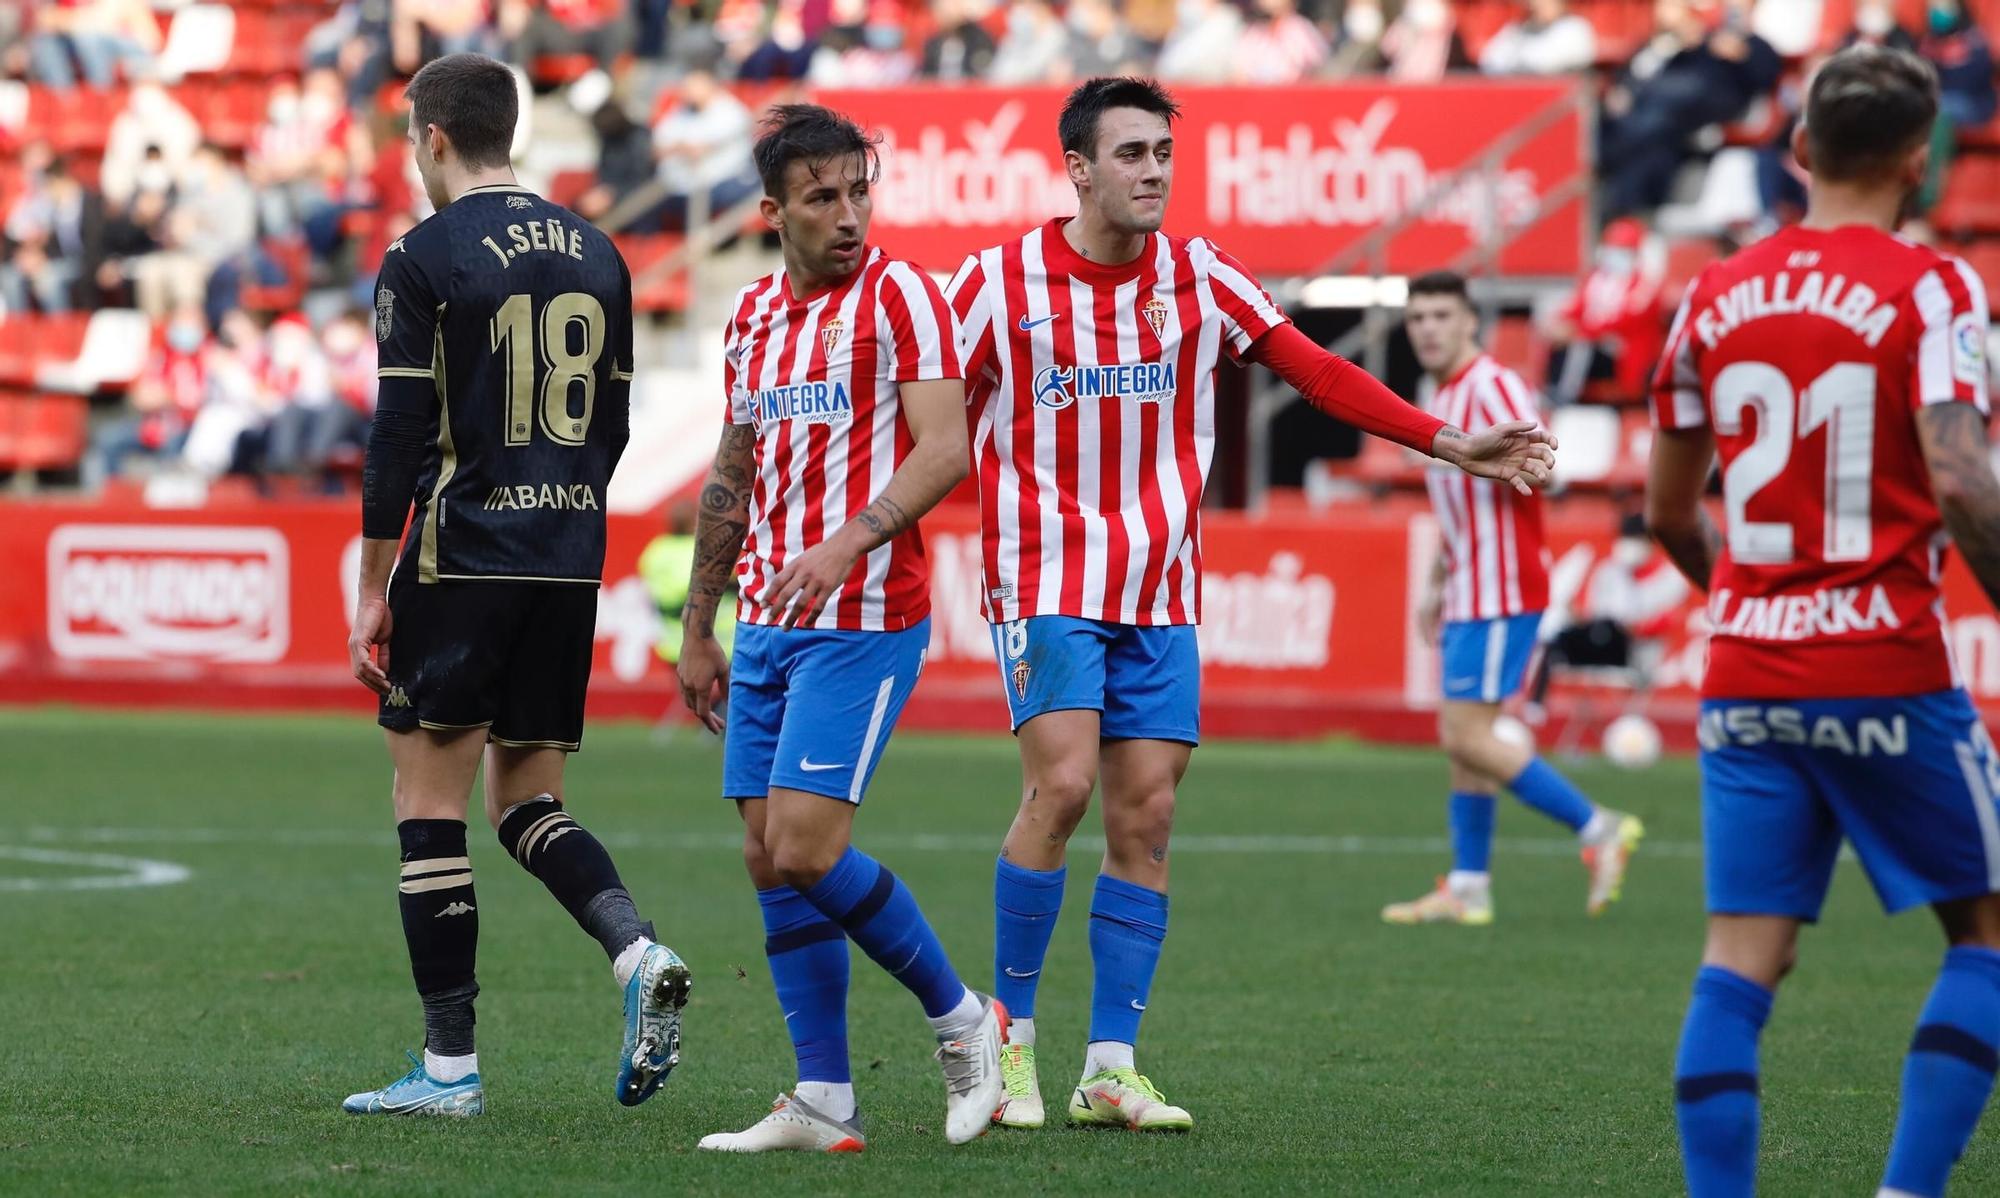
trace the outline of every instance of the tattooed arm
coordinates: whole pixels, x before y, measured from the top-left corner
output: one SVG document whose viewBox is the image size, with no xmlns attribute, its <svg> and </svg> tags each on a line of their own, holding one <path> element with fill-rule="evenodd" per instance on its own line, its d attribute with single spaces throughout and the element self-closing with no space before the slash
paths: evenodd
<svg viewBox="0 0 2000 1198">
<path fill-rule="evenodd" d="M 715 459 L 702 488 L 696 534 L 696 550 L 683 617 L 683 640 L 677 668 L 684 701 L 700 722 L 714 732 L 721 733 L 724 721 L 716 710 L 717 700 L 726 693 L 729 669 L 727 656 L 715 638 L 714 627 L 718 605 L 738 564 L 747 530 L 748 510 L 755 469 L 755 432 L 752 425 L 725 424 Z"/>
<path fill-rule="evenodd" d="M 1952 402 L 1927 405 L 1917 413 L 1919 437 L 1944 525 L 1967 564 L 1996 608 L 2000 608 L 2000 479 L 1996 479 L 1990 455 L 1985 415 L 1970 403 Z"/>
<path fill-rule="evenodd" d="M 1683 574 L 1697 587 L 1707 592 L 1715 563 L 1722 549 L 1721 535 L 1701 504 L 1715 450 L 1713 434 L 1707 426 L 1694 428 L 1657 430 L 1654 438 L 1646 497 L 1646 518 L 1649 531 Z"/>
<path fill-rule="evenodd" d="M 900 383 L 900 404 L 914 442 L 911 450 L 870 505 L 822 541 L 787 563 L 773 581 L 774 589 L 766 606 L 785 612 L 784 625 L 791 628 L 812 622 L 835 591 L 850 577 L 859 558 L 908 530 L 967 476 L 969 469 L 963 381 L 956 378 Z"/>
</svg>

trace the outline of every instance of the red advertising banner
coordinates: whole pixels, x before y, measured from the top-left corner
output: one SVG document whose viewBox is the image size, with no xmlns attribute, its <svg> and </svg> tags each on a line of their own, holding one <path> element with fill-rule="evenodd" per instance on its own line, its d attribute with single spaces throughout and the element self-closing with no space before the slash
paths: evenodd
<svg viewBox="0 0 2000 1198">
<path fill-rule="evenodd" d="M 1274 276 L 1315 274 L 1342 250 L 1392 220 L 1504 137 L 1571 101 L 1570 83 L 1485 81 L 1403 86 L 1373 81 L 1270 88 L 1177 88 L 1185 114 L 1175 131 L 1175 178 L 1166 227 L 1177 235 L 1205 235 L 1257 272 Z M 1055 131 L 1063 89 L 911 88 L 818 92 L 815 98 L 852 115 L 885 136 L 871 235 L 883 248 L 936 270 L 949 272 L 970 252 L 1016 237 L 1035 224 L 1077 210 Z M 1387 271 L 1405 274 L 1438 268 L 1477 243 L 1491 213 L 1508 222 L 1524 222 L 1543 198 L 1587 168 L 1582 105 L 1551 118 L 1507 157 L 1499 173 L 1454 188 L 1429 216 L 1390 244 Z M 1499 257 L 1503 271 L 1514 274 L 1573 275 L 1580 269 L 1584 215 L 1580 203 L 1571 200 L 1542 217 Z"/>
<path fill-rule="evenodd" d="M 345 504 L 169 511 L 114 507 L 19 505 L 0 524 L 0 696 L 6 702 L 58 701 L 191 707 L 334 707 L 366 712 L 373 699 L 349 677 L 344 648 L 360 547 L 356 517 Z M 1346 508 L 1260 519 L 1215 512 L 1204 516 L 1203 720 L 1206 733 L 1218 736 L 1294 736 L 1341 730 L 1405 740 L 1428 739 L 1437 691 L 1436 657 L 1410 629 L 1415 596 L 1436 539 L 1429 516 Z M 978 605 L 978 538 L 974 511 L 954 506 L 925 521 L 934 574 L 930 661 L 905 721 L 913 727 L 1003 729 L 1002 683 Z M 657 528 L 645 518 L 613 516 L 590 703 L 594 715 L 660 717 L 679 708 L 672 672 L 656 652 L 663 622 L 636 564 Z M 1684 744 L 1704 658 L 1705 619 L 1696 596 L 1671 593 L 1646 622 L 1658 650 L 1649 711 Z M 1559 515 L 1551 524 L 1553 608 L 1587 614 L 1611 584 L 1625 586 L 1632 571 L 1613 557 L 1610 527 Z M 1963 569 L 1947 573 L 1949 634 L 1969 689 L 1989 712 L 2000 716 L 2000 621 Z M 1560 719 L 1575 693 L 1559 689 L 1551 706 Z M 1624 700 L 1595 704 L 1606 717 Z"/>
</svg>

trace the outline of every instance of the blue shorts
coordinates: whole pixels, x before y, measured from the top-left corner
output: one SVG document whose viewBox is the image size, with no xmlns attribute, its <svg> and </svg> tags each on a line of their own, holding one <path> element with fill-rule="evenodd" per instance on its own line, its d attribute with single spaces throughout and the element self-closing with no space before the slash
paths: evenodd
<svg viewBox="0 0 2000 1198">
<path fill-rule="evenodd" d="M 1893 913 L 1913 906 L 2000 892 L 2000 816 L 1994 805 L 2000 774 L 1993 743 L 1963 690 L 1897 698 L 1766 701 L 1711 699 L 1702 702 L 1700 732 L 1706 887 L 1710 913 L 1818 918 L 1843 838 L 1851 843 L 1885 909 Z"/>
<path fill-rule="evenodd" d="M 930 637 L 928 619 L 899 632 L 787 629 L 764 625 L 738 625 L 735 639 L 724 742 L 723 793 L 728 798 L 762 798 L 778 786 L 858 803 L 922 668 Z"/>
<path fill-rule="evenodd" d="M 1441 633 L 1442 693 L 1446 700 L 1497 703 L 1519 693 L 1537 642 L 1542 613 L 1536 612 L 1487 620 L 1446 622 Z"/>
<path fill-rule="evenodd" d="M 1139 626 L 1063 616 L 1039 616 L 991 626 L 1013 729 L 1039 715 L 1058 710 L 1094 710 L 1101 713 L 1100 736 L 1106 739 L 1156 739 L 1198 744 L 1200 671 L 1196 629 L 1193 625 Z"/>
</svg>

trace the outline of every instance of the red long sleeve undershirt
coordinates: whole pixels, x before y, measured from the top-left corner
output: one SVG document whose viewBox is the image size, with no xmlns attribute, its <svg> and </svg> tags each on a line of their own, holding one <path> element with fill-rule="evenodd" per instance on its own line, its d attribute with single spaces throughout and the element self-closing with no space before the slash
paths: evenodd
<svg viewBox="0 0 2000 1198">
<path fill-rule="evenodd" d="M 1246 357 L 1273 370 L 1319 411 L 1368 432 L 1429 455 L 1435 437 L 1445 422 L 1404 401 L 1386 386 L 1346 359 L 1328 352 L 1287 322 L 1271 329 L 1254 343 Z"/>
</svg>

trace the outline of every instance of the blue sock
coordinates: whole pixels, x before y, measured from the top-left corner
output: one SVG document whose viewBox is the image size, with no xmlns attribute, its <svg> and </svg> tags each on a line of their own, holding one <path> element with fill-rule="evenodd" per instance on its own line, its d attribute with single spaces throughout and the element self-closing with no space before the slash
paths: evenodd
<svg viewBox="0 0 2000 1198">
<path fill-rule="evenodd" d="M 850 846 L 830 871 L 804 895 L 826 917 L 840 925 L 855 944 L 918 997 L 927 1016 L 936 1017 L 949 1013 L 968 993 L 910 892 L 887 868 Z"/>
<path fill-rule="evenodd" d="M 1453 872 L 1488 873 L 1494 832 L 1496 800 L 1493 795 L 1462 792 L 1452 792 L 1448 809 L 1454 860 Z"/>
<path fill-rule="evenodd" d="M 2000 1033 L 2000 952 L 1976 947 L 1954 947 L 1947 952 L 1939 976 L 1919 1020 L 1903 1073 L 1901 1109 L 1883 1186 L 1923 1196 L 1943 1195 L 1949 1173 L 1967 1145 L 1994 1086 Z"/>
<path fill-rule="evenodd" d="M 1168 920 L 1168 895 L 1105 875 L 1098 876 L 1091 906 L 1089 941 L 1094 968 L 1089 1040 L 1136 1044 L 1139 1027 L 1161 951 Z"/>
<path fill-rule="evenodd" d="M 1773 992 L 1733 972 L 1717 966 L 1700 968 L 1683 1028 L 1676 1068 L 1676 1104 L 1686 1179 L 1691 1198 L 1748 1198 L 1754 1193 L 1759 1130 L 1757 1042 L 1772 1007 Z"/>
<path fill-rule="evenodd" d="M 1523 803 L 1579 831 L 1588 823 L 1596 808 L 1581 791 L 1540 758 L 1536 756 L 1507 787 Z"/>
<path fill-rule="evenodd" d="M 851 1082 L 847 1029 L 846 1008 L 850 966 L 846 935 L 792 887 L 781 886 L 757 892 L 766 931 L 765 950 L 779 1001 L 797 1059 L 798 1081 Z"/>
<path fill-rule="evenodd" d="M 1066 867 L 1048 871 L 1029 870 L 1000 858 L 995 871 L 995 987 L 993 993 L 1015 1018 L 1033 1018 L 1039 977 L 1063 900 Z"/>
</svg>

